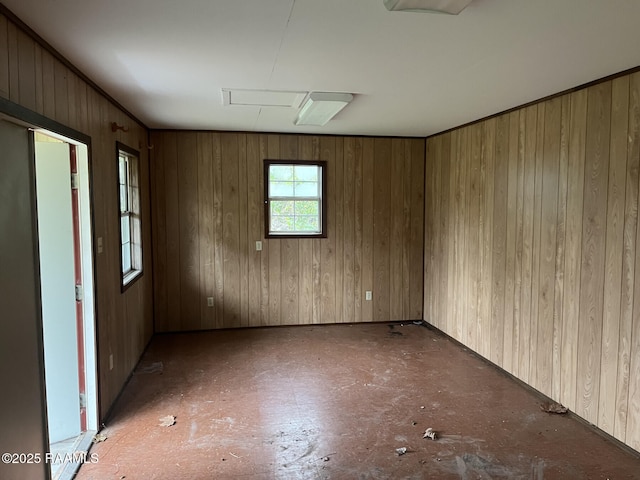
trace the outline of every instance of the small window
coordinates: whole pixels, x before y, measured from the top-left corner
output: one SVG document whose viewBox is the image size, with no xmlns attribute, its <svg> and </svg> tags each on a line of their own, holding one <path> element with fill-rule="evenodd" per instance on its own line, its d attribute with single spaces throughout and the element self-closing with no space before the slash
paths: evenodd
<svg viewBox="0 0 640 480">
<path fill-rule="evenodd" d="M 326 237 L 326 162 L 314 161 L 288 161 L 264 160 L 265 209 L 265 238 L 291 237 L 306 238 Z"/>
<path fill-rule="evenodd" d="M 119 210 L 120 250 L 121 268 L 121 286 L 122 292 L 142 275 L 142 240 L 139 171 L 139 153 L 117 142 Z"/>
</svg>

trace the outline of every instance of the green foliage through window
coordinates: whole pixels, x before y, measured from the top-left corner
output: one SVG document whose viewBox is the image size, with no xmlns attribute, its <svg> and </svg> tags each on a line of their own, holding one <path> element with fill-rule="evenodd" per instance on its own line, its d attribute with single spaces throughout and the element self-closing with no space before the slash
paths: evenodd
<svg viewBox="0 0 640 480">
<path fill-rule="evenodd" d="M 265 236 L 325 236 L 323 219 L 324 211 L 324 162 L 285 162 L 265 160 L 265 210 L 267 231 Z"/>
</svg>

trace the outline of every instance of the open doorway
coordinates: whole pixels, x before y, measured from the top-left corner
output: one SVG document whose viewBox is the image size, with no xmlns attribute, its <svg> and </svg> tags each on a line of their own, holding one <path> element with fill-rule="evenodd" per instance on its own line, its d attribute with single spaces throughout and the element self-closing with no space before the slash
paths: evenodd
<svg viewBox="0 0 640 480">
<path fill-rule="evenodd" d="M 97 429 L 96 365 L 92 244 L 89 171 L 87 146 L 45 130 L 34 130 L 34 138 L 36 197 L 42 309 L 42 331 L 44 351 L 44 370 L 46 394 L 48 435 L 52 480 L 72 478 Z"/>
</svg>

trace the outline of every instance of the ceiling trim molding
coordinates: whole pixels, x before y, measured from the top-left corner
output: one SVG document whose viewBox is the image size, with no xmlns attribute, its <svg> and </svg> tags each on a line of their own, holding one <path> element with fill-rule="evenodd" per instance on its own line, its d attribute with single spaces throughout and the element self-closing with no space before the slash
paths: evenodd
<svg viewBox="0 0 640 480">
<path fill-rule="evenodd" d="M 426 139 L 428 139 L 460 129 L 519 110 L 548 101 L 549 100 L 591 87 L 598 84 L 613 80 L 617 78 L 635 73 L 640 72 L 640 65 L 629 69 L 625 70 L 594 80 L 569 89 L 534 100 L 530 102 L 489 115 L 476 120 L 471 121 L 427 136 Z"/>
<path fill-rule="evenodd" d="M 426 141 L 426 137 L 422 135 L 418 136 L 381 135 L 351 134 L 323 133 L 295 132 L 260 131 L 242 130 L 227 130 L 213 129 L 209 130 L 205 129 L 188 130 L 168 128 L 151 128 L 149 131 L 150 135 L 154 133 L 182 133 L 186 132 L 201 133 L 231 134 L 252 135 L 268 135 L 318 137 L 351 138 L 378 139 L 390 139 L 413 140 L 419 140 Z"/>
<path fill-rule="evenodd" d="M 0 1 L 0 14 L 4 16 L 21 30 L 52 55 L 65 66 L 91 87 L 115 106 L 121 110 L 130 117 L 142 127 L 149 130 L 149 127 L 126 108 L 105 91 L 85 74 L 81 71 L 30 27 L 25 23 L 2 3 Z"/>
</svg>

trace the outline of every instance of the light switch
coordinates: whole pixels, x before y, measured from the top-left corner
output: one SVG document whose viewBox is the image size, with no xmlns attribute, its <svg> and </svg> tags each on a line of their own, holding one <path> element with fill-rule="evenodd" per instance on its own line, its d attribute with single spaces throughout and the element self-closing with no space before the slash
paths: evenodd
<svg viewBox="0 0 640 480">
<path fill-rule="evenodd" d="M 256 251 L 262 251 L 262 242 L 260 241 L 256 241 Z"/>
</svg>

